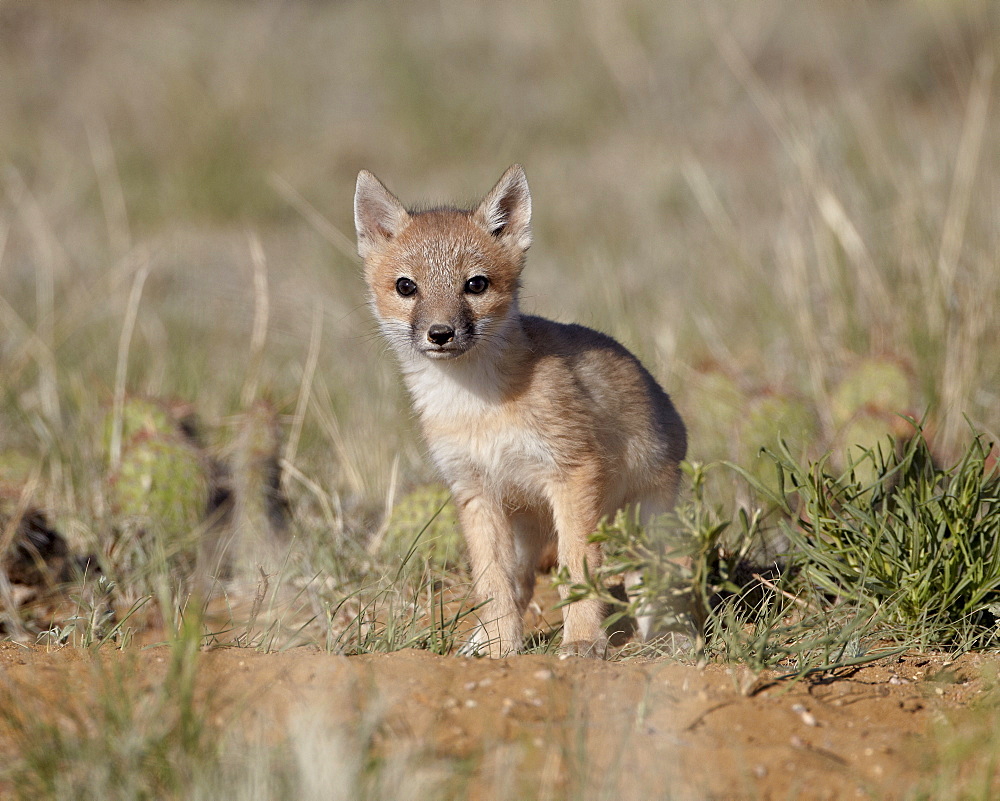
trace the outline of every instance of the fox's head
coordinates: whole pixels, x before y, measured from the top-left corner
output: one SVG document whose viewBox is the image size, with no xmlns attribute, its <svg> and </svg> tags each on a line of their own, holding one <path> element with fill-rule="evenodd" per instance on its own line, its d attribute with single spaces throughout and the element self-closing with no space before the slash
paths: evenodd
<svg viewBox="0 0 1000 801">
<path fill-rule="evenodd" d="M 479 345 L 504 336 L 504 329 L 517 313 L 517 297 L 520 275 L 531 239 L 530 224 L 531 202 L 525 174 L 520 165 L 512 165 L 476 208 L 469 211 L 447 208 L 408 212 L 398 200 L 372 173 L 363 170 L 358 175 L 354 207 L 359 253 L 364 262 L 371 303 L 384 335 L 402 357 L 420 354 L 431 359 L 454 359 Z"/>
</svg>

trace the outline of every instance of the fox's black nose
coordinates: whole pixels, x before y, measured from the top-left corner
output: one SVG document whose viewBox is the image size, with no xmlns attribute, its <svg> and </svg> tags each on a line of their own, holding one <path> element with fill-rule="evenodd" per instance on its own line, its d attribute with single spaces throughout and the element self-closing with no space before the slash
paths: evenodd
<svg viewBox="0 0 1000 801">
<path fill-rule="evenodd" d="M 432 324 L 427 331 L 427 336 L 428 340 L 435 344 L 441 346 L 453 340 L 455 331 L 452 326 L 445 324 Z"/>
</svg>

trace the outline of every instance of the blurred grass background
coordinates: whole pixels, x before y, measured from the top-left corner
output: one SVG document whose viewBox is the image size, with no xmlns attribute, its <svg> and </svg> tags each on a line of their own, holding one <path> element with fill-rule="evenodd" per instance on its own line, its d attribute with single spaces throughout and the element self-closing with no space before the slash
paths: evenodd
<svg viewBox="0 0 1000 801">
<path fill-rule="evenodd" d="M 372 169 L 407 203 L 475 201 L 514 160 L 525 166 L 533 192 L 535 241 L 524 277 L 526 310 L 603 329 L 635 351 L 673 395 L 691 430 L 690 459 L 754 462 L 758 448 L 784 435 L 804 455 L 905 431 L 895 414 L 926 415 L 935 448 L 949 457 L 977 430 L 1000 431 L 1000 116 L 996 74 L 1000 5 L 984 0 L 834 4 L 820 2 L 559 4 L 112 2 L 0 2 L 0 442 L 6 472 L 33 475 L 43 502 L 79 549 L 110 549 L 102 422 L 119 391 L 192 403 L 219 449 L 234 438 L 239 415 L 262 398 L 280 412 L 286 474 L 301 546 L 322 565 L 342 557 L 344 543 L 370 541 L 399 496 L 434 480 L 394 366 L 371 322 L 353 243 L 352 192 L 357 170 Z"/>
</svg>

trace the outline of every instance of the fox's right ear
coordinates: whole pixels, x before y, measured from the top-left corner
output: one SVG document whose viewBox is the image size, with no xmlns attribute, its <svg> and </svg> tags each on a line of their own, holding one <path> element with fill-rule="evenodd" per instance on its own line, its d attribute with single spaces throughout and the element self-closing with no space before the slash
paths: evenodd
<svg viewBox="0 0 1000 801">
<path fill-rule="evenodd" d="M 479 206 L 473 213 L 473 217 L 491 236 L 509 244 L 521 252 L 525 251 L 530 247 L 532 239 L 530 224 L 531 212 L 531 200 L 526 177 L 523 168 L 517 163 L 508 168 L 494 188 L 488 193 Z"/>
<path fill-rule="evenodd" d="M 404 230 L 411 218 L 401 203 L 374 175 L 366 170 L 361 170 L 358 175 L 354 203 L 354 213 L 357 236 L 358 253 L 364 260 Z"/>
</svg>

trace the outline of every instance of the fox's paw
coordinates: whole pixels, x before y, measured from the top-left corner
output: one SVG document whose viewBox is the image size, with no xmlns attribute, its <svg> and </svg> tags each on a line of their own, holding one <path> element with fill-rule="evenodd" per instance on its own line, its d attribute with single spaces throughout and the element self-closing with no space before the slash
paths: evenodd
<svg viewBox="0 0 1000 801">
<path fill-rule="evenodd" d="M 457 651 L 458 655 L 468 657 L 487 657 L 495 659 L 513 655 L 520 651 L 520 643 L 512 647 L 511 643 L 516 638 L 508 637 L 505 642 L 501 637 L 493 636 L 482 626 L 478 626 L 468 640 L 459 646 Z"/>
<path fill-rule="evenodd" d="M 558 652 L 560 658 L 567 658 L 573 656 L 586 658 L 605 659 L 607 655 L 607 649 L 608 643 L 606 638 L 600 638 L 596 640 L 578 640 L 560 645 Z"/>
<path fill-rule="evenodd" d="M 462 643 L 457 650 L 457 655 L 464 657 L 479 657 L 488 655 L 488 649 L 474 637 Z"/>
<path fill-rule="evenodd" d="M 676 657 L 699 655 L 703 647 L 703 643 L 694 631 L 666 631 L 644 640 L 645 644 L 653 647 L 665 656 Z"/>
</svg>

